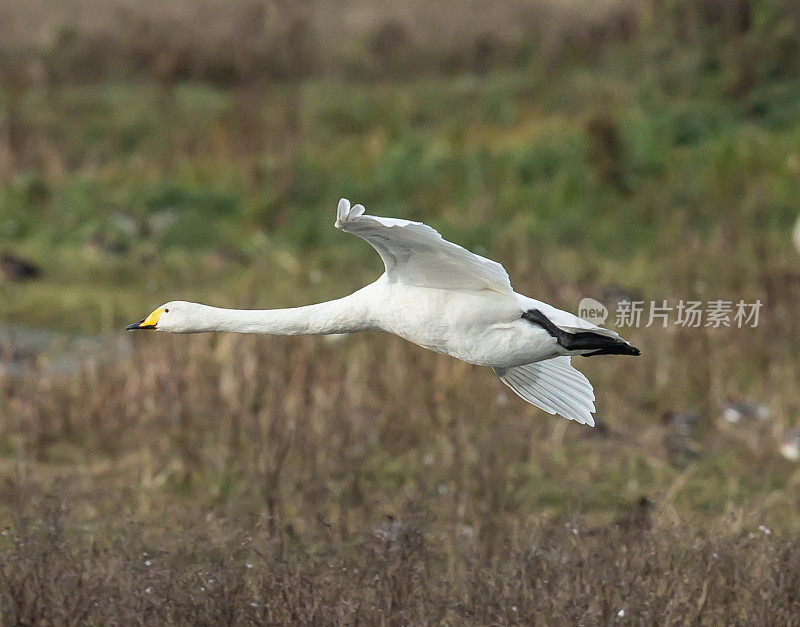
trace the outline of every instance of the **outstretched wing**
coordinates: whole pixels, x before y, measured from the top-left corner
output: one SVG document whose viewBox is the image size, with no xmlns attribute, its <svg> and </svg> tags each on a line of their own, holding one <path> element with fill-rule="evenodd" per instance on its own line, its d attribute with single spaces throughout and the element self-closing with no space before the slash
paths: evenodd
<svg viewBox="0 0 800 627">
<path fill-rule="evenodd" d="M 557 414 L 579 423 L 594 426 L 592 414 L 595 410 L 593 387 L 583 374 L 571 366 L 569 356 L 560 356 L 551 359 L 506 369 L 493 369 L 503 382 L 523 399 L 551 414 Z"/>
<path fill-rule="evenodd" d="M 437 231 L 425 224 L 405 220 L 364 215 L 365 208 L 361 205 L 351 206 L 349 200 L 341 199 L 338 206 L 336 228 L 363 238 L 375 248 L 383 260 L 388 280 L 410 285 L 457 290 L 477 290 L 488 289 L 503 293 L 513 293 L 508 275 L 501 264 L 472 253 L 462 247 L 443 239 Z"/>
</svg>

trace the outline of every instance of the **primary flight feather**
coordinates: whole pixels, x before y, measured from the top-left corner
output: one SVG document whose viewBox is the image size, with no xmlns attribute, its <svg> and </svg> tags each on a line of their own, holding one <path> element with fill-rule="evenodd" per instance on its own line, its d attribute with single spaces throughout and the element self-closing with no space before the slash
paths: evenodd
<svg viewBox="0 0 800 627">
<path fill-rule="evenodd" d="M 332 301 L 289 309 L 257 310 L 226 309 L 181 301 L 167 303 L 127 329 L 151 329 L 177 333 L 211 332 L 215 331 L 285 335 L 346 333 L 365 330 L 381 330 L 393 333 L 416 344 L 477 365 L 490 366 L 503 382 L 524 400 L 550 413 L 593 426 L 594 392 L 586 377 L 570 365 L 570 357 L 612 354 L 637 355 L 641 352 L 610 330 L 594 325 L 576 316 L 515 292 L 503 266 L 446 240 L 433 228 L 418 222 L 365 215 L 363 206 L 340 199 L 335 227 L 362 238 L 375 248 L 385 264 L 385 272 L 378 280 L 348 296 Z"/>
</svg>

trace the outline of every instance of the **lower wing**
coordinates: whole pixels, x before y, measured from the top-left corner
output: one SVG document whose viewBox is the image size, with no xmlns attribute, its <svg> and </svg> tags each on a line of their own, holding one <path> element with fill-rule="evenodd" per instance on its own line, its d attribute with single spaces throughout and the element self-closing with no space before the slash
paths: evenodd
<svg viewBox="0 0 800 627">
<path fill-rule="evenodd" d="M 594 426 L 593 412 L 595 412 L 593 387 L 584 375 L 570 365 L 570 356 L 561 356 L 542 361 L 505 369 L 493 369 L 503 382 L 519 396 L 528 402 L 551 414 L 557 414 L 579 423 Z"/>
</svg>

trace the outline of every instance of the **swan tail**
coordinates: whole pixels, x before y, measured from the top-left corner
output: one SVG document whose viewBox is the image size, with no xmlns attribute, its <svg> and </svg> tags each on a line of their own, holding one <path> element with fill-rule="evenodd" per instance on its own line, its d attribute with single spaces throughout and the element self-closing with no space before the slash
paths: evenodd
<svg viewBox="0 0 800 627">
<path fill-rule="evenodd" d="M 554 323 L 538 309 L 531 309 L 523 313 L 522 318 L 543 328 L 556 339 L 558 344 L 565 349 L 587 357 L 591 356 L 612 354 L 637 356 L 641 354 L 640 350 L 621 338 L 615 332 L 599 327 L 589 330 L 566 330 Z"/>
<path fill-rule="evenodd" d="M 513 390 L 516 394 L 526 401 L 551 414 L 557 414 L 579 423 L 594 426 L 593 414 L 596 410 L 593 402 L 595 398 L 592 386 L 586 377 L 570 365 L 570 356 L 560 356 L 546 360 L 505 369 L 492 368 L 503 383 Z"/>
</svg>

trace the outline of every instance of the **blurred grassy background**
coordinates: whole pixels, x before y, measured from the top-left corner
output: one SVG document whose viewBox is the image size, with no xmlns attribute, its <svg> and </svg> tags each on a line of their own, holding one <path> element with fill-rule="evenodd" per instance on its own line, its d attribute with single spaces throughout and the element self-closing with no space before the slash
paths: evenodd
<svg viewBox="0 0 800 627">
<path fill-rule="evenodd" d="M 764 301 L 758 329 L 626 329 L 624 335 L 644 351 L 638 361 L 613 358 L 576 362 L 596 386 L 599 430 L 552 418 L 508 395 L 492 374 L 374 333 L 342 339 L 137 336 L 131 350 L 55 375 L 42 353 L 23 377 L 0 376 L 0 467 L 4 560 L 2 586 L 8 620 L 125 620 L 131 610 L 162 620 L 190 615 L 199 621 L 313 620 L 298 607 L 335 607 L 324 621 L 373 620 L 378 606 L 387 621 L 525 621 L 589 616 L 609 621 L 628 598 L 628 619 L 733 621 L 790 618 L 798 567 L 789 550 L 799 531 L 800 469 L 778 452 L 800 411 L 800 261 L 789 236 L 800 209 L 800 11 L 788 1 L 508 2 L 168 2 L 157 9 L 136 3 L 78 0 L 45 6 L 8 0 L 0 10 L 0 251 L 37 264 L 42 274 L 29 281 L 0 280 L 0 320 L 3 324 L 115 338 L 123 326 L 170 298 L 246 307 L 298 305 L 343 295 L 378 276 L 382 262 L 367 244 L 332 229 L 336 200 L 345 195 L 374 213 L 424 220 L 449 238 L 505 264 L 516 290 L 575 312 L 579 300 L 613 286 L 648 299 Z M 767 407 L 771 418 L 731 424 L 721 416 L 732 397 Z M 76 578 L 89 582 L 75 608 L 60 593 Z M 207 590 L 212 569 L 220 597 L 178 593 L 186 584 Z M 584 585 L 571 589 L 548 570 L 560 564 Z M 126 601 L 93 610 L 92 598 L 109 590 Z M 688 434 L 666 413 L 698 415 Z M 157 574 L 140 553 L 159 556 Z M 707 589 L 735 589 L 737 601 Z M 306 581 L 303 596 L 285 596 Z"/>
</svg>

